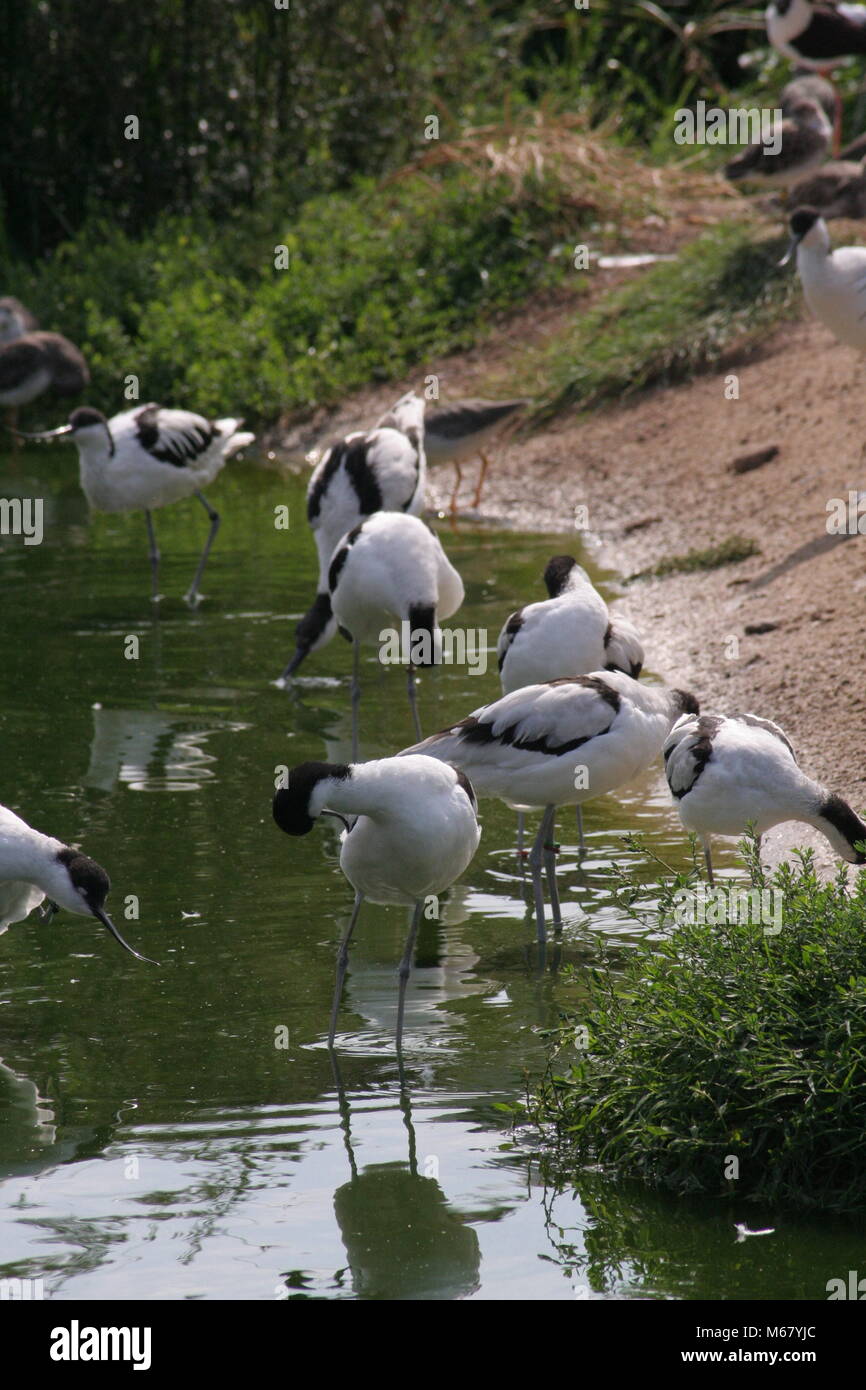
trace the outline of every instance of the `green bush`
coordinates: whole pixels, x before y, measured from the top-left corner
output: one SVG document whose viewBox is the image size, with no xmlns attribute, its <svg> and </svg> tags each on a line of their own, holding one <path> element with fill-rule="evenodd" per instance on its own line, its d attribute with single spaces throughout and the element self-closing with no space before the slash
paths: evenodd
<svg viewBox="0 0 866 1390">
<path fill-rule="evenodd" d="M 648 921 L 653 931 L 617 971 L 597 969 L 591 975 L 586 1012 L 563 1023 L 544 1083 L 531 1103 L 531 1114 L 554 1142 L 556 1168 L 600 1164 L 663 1188 L 845 1210 L 866 1208 L 866 874 L 859 875 L 852 889 L 844 866 L 832 882 L 820 882 L 808 851 L 766 878 L 752 843 L 746 848 L 750 887 L 781 892 L 782 929 L 768 936 L 760 924 L 713 925 L 696 921 L 673 924 L 677 892 L 696 887 L 697 871 L 661 880 L 652 908 L 641 906 L 635 889 L 622 883 L 617 893 L 624 908 Z M 581 1027 L 588 1028 L 588 1048 L 564 1064 Z M 738 1159 L 739 1176 L 731 1177 L 730 1157 Z"/>
</svg>

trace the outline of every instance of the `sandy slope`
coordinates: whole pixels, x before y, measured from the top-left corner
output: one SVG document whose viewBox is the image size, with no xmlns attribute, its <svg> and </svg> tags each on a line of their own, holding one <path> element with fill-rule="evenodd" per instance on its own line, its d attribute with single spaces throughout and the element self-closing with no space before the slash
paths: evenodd
<svg viewBox="0 0 866 1390">
<path fill-rule="evenodd" d="M 866 365 L 821 326 L 805 320 L 772 336 L 761 353 L 680 388 L 652 391 L 626 407 L 605 409 L 585 419 L 568 415 L 496 453 L 481 514 L 527 528 L 570 530 L 575 506 L 586 505 L 603 561 L 626 576 L 671 554 L 717 543 L 738 532 L 758 542 L 761 555 L 714 572 L 633 582 L 620 602 L 644 635 L 650 669 L 695 691 L 706 709 L 751 710 L 781 722 L 791 736 L 804 768 L 850 799 L 861 813 L 866 807 L 866 535 L 840 541 L 826 533 L 827 500 L 866 487 Z M 443 397 L 481 393 L 493 354 L 489 345 L 430 368 L 441 372 Z M 350 422 L 375 418 L 404 383 L 356 396 L 321 432 L 328 440 Z M 780 451 L 771 462 L 740 476 L 728 470 L 734 459 L 771 444 Z M 451 469 L 432 474 L 431 499 L 440 506 L 449 494 Z M 734 371 L 739 379 L 739 400 L 725 399 L 725 378 Z M 527 338 L 545 332 L 544 314 L 524 323 Z M 795 842 L 823 843 L 798 828 Z M 792 837 L 786 833 L 772 836 L 778 852 Z M 773 630 L 750 634 L 745 629 L 766 624 Z"/>
</svg>

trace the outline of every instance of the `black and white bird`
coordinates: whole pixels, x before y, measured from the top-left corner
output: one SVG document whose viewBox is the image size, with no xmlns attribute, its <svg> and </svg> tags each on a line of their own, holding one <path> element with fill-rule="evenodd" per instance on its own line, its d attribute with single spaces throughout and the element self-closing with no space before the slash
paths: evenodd
<svg viewBox="0 0 866 1390">
<path fill-rule="evenodd" d="M 418 753 L 441 759 L 465 772 L 479 797 L 496 797 L 515 809 L 545 808 L 530 858 L 539 942 L 545 941 L 542 868 L 546 869 L 555 927 L 561 924 L 552 834 L 557 806 L 577 804 L 629 783 L 658 757 L 673 725 L 684 712 L 698 713 L 698 702 L 687 692 L 642 684 L 622 672 L 596 672 L 523 687 L 476 711 L 456 724 L 405 750 L 401 756 Z"/>
<path fill-rule="evenodd" d="M 110 887 L 109 877 L 102 867 L 79 850 L 68 846 L 58 839 L 38 832 L 5 806 L 0 806 L 0 933 L 12 923 L 21 920 L 44 902 L 43 918 L 48 920 L 62 908 L 73 913 L 93 916 L 107 929 L 123 948 L 138 959 L 156 964 L 132 948 L 122 937 L 105 910 L 105 903 Z"/>
<path fill-rule="evenodd" d="M 476 798 L 465 774 L 432 758 L 413 756 L 375 760 L 349 765 L 308 762 L 289 771 L 287 786 L 276 791 L 272 812 L 277 825 L 290 836 L 307 835 L 320 815 L 333 815 L 347 826 L 341 837 L 340 866 L 356 893 L 352 914 L 340 944 L 328 1044 L 333 1046 L 351 939 L 364 898 L 378 904 L 412 906 L 411 926 L 399 970 L 397 1049 L 401 1050 L 406 986 L 422 912 L 464 872 L 474 856 L 480 839 Z M 350 828 L 346 817 L 355 818 Z"/>
<path fill-rule="evenodd" d="M 866 54 L 866 4 L 833 3 L 823 0 L 772 0 L 765 12 L 767 35 L 772 46 L 781 54 L 799 66 L 826 74 L 846 57 Z M 841 133 L 842 109 L 840 96 L 835 92 L 836 110 L 834 124 L 833 153 L 838 156 Z"/>
<path fill-rule="evenodd" d="M 802 821 L 815 827 L 827 838 L 835 852 L 850 863 L 866 864 L 866 853 L 854 845 L 866 841 L 866 825 L 845 801 L 800 771 L 790 740 L 775 722 L 749 714 L 725 716 L 689 714 L 680 719 L 671 731 L 664 748 L 667 780 L 684 827 L 700 836 L 704 849 L 709 881 L 713 883 L 710 841 L 713 835 L 741 837 L 751 821 L 758 838 L 773 826 L 786 821 Z"/>
<path fill-rule="evenodd" d="M 458 511 L 458 496 L 462 478 L 462 463 L 477 456 L 482 462 L 472 503 L 473 508 L 479 505 L 489 464 L 488 449 L 495 437 L 517 422 L 518 416 L 531 402 L 525 398 L 516 398 L 499 401 L 480 399 L 464 399 L 427 412 L 425 439 L 428 464 L 432 466 L 445 462 L 454 463 L 455 479 L 449 505 L 452 514 Z"/>
<path fill-rule="evenodd" d="M 373 642 L 380 644 L 380 660 L 384 660 L 382 632 L 392 632 L 391 650 L 399 649 L 400 663 L 407 666 L 409 700 L 417 737 L 421 737 L 415 693 L 414 666 L 434 666 L 440 657 L 439 619 L 451 616 L 463 602 L 464 587 L 460 576 L 448 560 L 437 536 L 417 517 L 396 512 L 377 512 L 353 528 L 335 547 L 328 573 L 330 602 L 337 625 L 353 642 L 352 710 L 353 714 L 353 759 L 357 759 L 360 688 L 360 645 Z"/>
<path fill-rule="evenodd" d="M 77 347 L 59 333 L 34 331 L 18 335 L 0 346 L 0 404 L 8 408 L 7 425 L 14 430 L 18 407 L 29 403 L 48 390 L 59 396 L 73 396 L 81 392 L 89 382 L 90 374 L 85 359 Z"/>
<path fill-rule="evenodd" d="M 277 684 L 282 684 L 293 675 L 308 654 L 324 646 L 334 636 L 337 626 L 331 607 L 327 575 L 336 543 L 366 517 L 380 511 L 418 515 L 423 510 L 426 478 L 424 411 L 426 402 L 414 392 L 409 392 L 396 403 L 371 431 L 353 433 L 331 445 L 314 470 L 307 489 L 307 519 L 316 541 L 319 563 L 319 579 L 315 602 L 298 624 L 295 633 L 296 649 Z"/>
<path fill-rule="evenodd" d="M 608 607 L 585 571 L 570 555 L 552 556 L 542 576 L 550 598 L 529 605 L 511 614 L 500 632 L 497 645 L 498 663 L 503 694 L 530 685 L 599 670 L 621 670 L 637 681 L 643 667 L 644 651 L 635 628 L 627 619 L 612 619 Z M 584 843 L 581 807 L 576 807 L 581 849 Z M 519 840 L 522 848 L 523 816 L 519 817 Z"/>
<path fill-rule="evenodd" d="M 821 165 L 830 152 L 833 132 L 832 125 L 820 103 L 809 98 L 799 98 L 789 103 L 786 113 L 774 124 L 772 142 L 757 141 L 749 145 L 729 161 L 724 170 L 729 181 L 756 181 L 768 187 L 787 187 Z"/>
<path fill-rule="evenodd" d="M 790 219 L 791 243 L 782 263 L 787 263 L 796 253 L 796 262 L 807 305 L 815 316 L 829 328 L 840 342 L 862 351 L 866 348 L 866 246 L 852 246 L 833 249 L 826 224 L 816 209 L 806 207 L 795 210 Z"/>
<path fill-rule="evenodd" d="M 99 410 L 83 406 L 72 412 L 67 424 L 51 431 L 23 434 L 25 438 L 46 441 L 70 437 L 78 447 L 81 485 L 92 510 L 111 513 L 144 510 L 147 526 L 154 602 L 158 599 L 159 555 L 151 511 L 194 495 L 207 512 L 211 527 L 186 599 L 191 606 L 199 601 L 198 588 L 221 519 L 200 491 L 215 478 L 229 458 L 254 441 L 255 435 L 238 430 L 243 421 L 228 417 L 214 422 L 186 410 L 168 409 L 151 402 L 107 419 Z"/>
<path fill-rule="evenodd" d="M 4 345 L 39 329 L 39 322 L 31 312 L 14 296 L 0 297 L 0 346 Z"/>
</svg>

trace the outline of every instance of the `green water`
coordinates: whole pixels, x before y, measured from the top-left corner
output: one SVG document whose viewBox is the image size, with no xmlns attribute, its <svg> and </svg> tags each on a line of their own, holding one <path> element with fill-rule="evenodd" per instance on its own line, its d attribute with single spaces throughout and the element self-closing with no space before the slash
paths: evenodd
<svg viewBox="0 0 866 1390">
<path fill-rule="evenodd" d="M 709 1203 L 672 1202 L 588 1173 L 560 1194 L 545 1188 L 529 1137 L 512 1134 L 495 1102 L 514 1098 L 545 1055 L 541 1034 L 580 993 L 560 967 L 593 963 L 605 938 L 627 948 L 635 929 L 612 909 L 603 871 L 615 857 L 642 877 L 647 866 L 620 844 L 623 832 L 640 828 L 673 863 L 685 862 L 685 844 L 659 774 L 586 810 L 590 852 L 578 867 L 572 817 L 560 816 L 563 941 L 539 970 L 508 810 L 485 801 L 481 849 L 436 922 L 423 922 L 406 1006 L 407 1093 L 401 1099 L 394 1050 L 397 964 L 407 923 L 401 910 L 364 906 L 339 1023 L 339 1086 L 325 1044 L 337 941 L 352 901 L 329 824 L 296 843 L 279 833 L 269 815 L 275 765 L 349 755 L 348 647 L 339 639 L 309 661 L 291 692 L 272 685 L 290 650 L 293 622 L 312 594 L 313 546 L 303 522 L 303 484 L 245 462 L 233 464 L 210 494 L 224 518 L 196 613 L 181 604 L 207 525 L 194 500 L 157 514 L 166 600 L 152 613 L 143 518 L 88 518 L 72 450 L 38 450 L 3 463 L 1 495 L 45 498 L 45 542 L 0 539 L 3 606 L 2 799 L 36 826 L 85 847 L 113 876 L 109 906 L 127 938 L 162 965 L 146 966 L 123 954 L 96 922 L 67 915 L 13 925 L 0 940 L 0 1276 L 43 1279 L 46 1297 L 115 1298 L 455 1297 L 565 1299 L 605 1297 L 824 1297 L 825 1282 L 861 1265 L 863 1228 Z M 443 528 L 443 541 L 467 583 L 461 624 L 487 628 L 491 644 L 510 609 L 538 593 L 543 561 L 575 539 Z M 413 741 L 403 675 L 368 661 L 363 672 L 362 755 L 380 756 Z M 427 731 L 496 695 L 495 654 L 485 677 L 450 668 L 420 682 L 420 712 Z M 734 1221 L 776 1228 L 776 1235 L 736 1243 Z M 293 526 L 277 531 L 273 508 L 288 503 Z"/>
</svg>

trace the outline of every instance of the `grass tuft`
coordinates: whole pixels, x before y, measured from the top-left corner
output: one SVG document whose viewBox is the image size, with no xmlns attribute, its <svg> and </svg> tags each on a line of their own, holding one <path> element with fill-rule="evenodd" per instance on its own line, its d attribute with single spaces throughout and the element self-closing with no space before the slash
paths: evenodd
<svg viewBox="0 0 866 1390">
<path fill-rule="evenodd" d="M 760 548 L 754 540 L 735 535 L 716 545 L 702 549 L 691 549 L 686 554 L 667 557 L 654 565 L 629 576 L 624 582 L 630 583 L 643 578 L 663 578 L 674 574 L 710 571 L 760 554 Z"/>
</svg>

